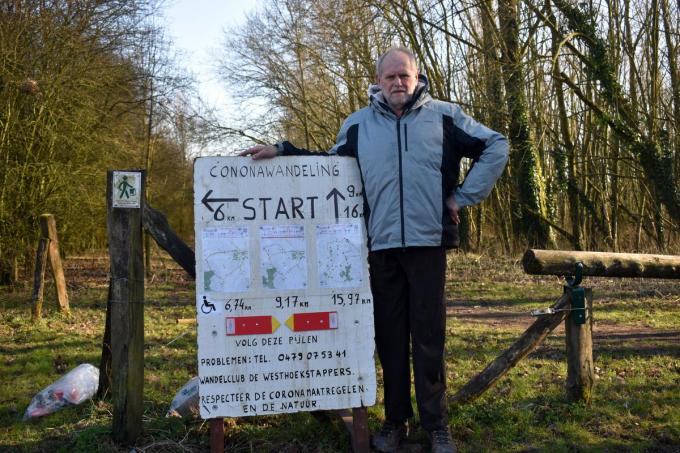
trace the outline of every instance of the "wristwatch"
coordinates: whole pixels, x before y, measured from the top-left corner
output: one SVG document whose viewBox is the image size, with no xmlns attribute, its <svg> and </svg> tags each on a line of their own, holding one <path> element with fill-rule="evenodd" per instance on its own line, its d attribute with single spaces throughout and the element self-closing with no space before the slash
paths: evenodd
<svg viewBox="0 0 680 453">
<path fill-rule="evenodd" d="M 279 155 L 279 156 L 283 154 L 284 150 L 283 142 L 278 142 L 273 145 L 276 149 L 277 151 L 277 155 Z"/>
</svg>

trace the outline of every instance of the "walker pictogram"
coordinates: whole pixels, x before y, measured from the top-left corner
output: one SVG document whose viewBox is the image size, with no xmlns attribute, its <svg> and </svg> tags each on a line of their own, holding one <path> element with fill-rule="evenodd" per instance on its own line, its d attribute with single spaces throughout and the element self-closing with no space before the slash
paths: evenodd
<svg viewBox="0 0 680 453">
<path fill-rule="evenodd" d="M 122 175 L 121 181 L 118 185 L 119 193 L 119 198 L 124 198 L 129 199 L 136 194 L 135 188 L 126 180 L 128 179 L 127 175 Z"/>
</svg>

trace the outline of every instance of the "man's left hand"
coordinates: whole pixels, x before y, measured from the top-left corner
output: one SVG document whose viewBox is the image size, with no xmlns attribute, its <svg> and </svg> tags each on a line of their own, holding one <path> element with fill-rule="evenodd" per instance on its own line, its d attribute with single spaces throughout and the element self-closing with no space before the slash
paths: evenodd
<svg viewBox="0 0 680 453">
<path fill-rule="evenodd" d="M 457 226 L 460 222 L 460 218 L 459 211 L 460 209 L 453 195 L 452 195 L 447 198 L 446 203 L 452 222 Z"/>
<path fill-rule="evenodd" d="M 268 145 L 258 144 L 239 153 L 238 156 L 246 156 L 251 155 L 254 160 L 266 158 L 272 158 L 277 156 L 277 148 L 272 145 Z"/>
</svg>

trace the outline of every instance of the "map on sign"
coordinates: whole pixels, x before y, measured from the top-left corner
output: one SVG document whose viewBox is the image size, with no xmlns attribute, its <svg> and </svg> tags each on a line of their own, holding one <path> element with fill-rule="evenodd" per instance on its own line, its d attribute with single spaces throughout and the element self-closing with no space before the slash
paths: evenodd
<svg viewBox="0 0 680 453">
<path fill-rule="evenodd" d="M 374 353 L 373 302 L 369 285 L 363 191 L 356 159 L 336 156 L 282 156 L 277 158 L 256 160 L 245 157 L 200 157 L 194 162 L 194 203 L 196 266 L 196 301 L 200 414 L 204 418 L 231 417 L 351 408 L 375 404 L 376 384 Z"/>
<path fill-rule="evenodd" d="M 307 285 L 307 257 L 304 227 L 300 225 L 288 226 L 277 226 L 268 225 L 260 227 L 260 244 L 261 272 L 263 287 L 270 289 L 304 289 Z"/>
<path fill-rule="evenodd" d="M 214 292 L 247 291 L 250 287 L 249 235 L 247 227 L 228 227 L 224 228 L 204 228 L 202 236 L 202 245 L 204 290 Z"/>
<path fill-rule="evenodd" d="M 351 287 L 361 287 L 363 283 L 362 245 L 363 241 L 360 225 L 355 224 L 335 224 L 317 225 L 316 230 L 317 256 L 320 286 L 326 288 L 340 287 L 344 288 Z"/>
</svg>

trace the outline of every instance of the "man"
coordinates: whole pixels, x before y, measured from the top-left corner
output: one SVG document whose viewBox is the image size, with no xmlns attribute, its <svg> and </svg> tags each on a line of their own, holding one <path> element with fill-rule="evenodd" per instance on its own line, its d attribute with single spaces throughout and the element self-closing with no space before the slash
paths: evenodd
<svg viewBox="0 0 680 453">
<path fill-rule="evenodd" d="M 374 449 L 385 452 L 394 451 L 408 432 L 408 419 L 413 416 L 410 394 L 409 342 L 412 350 L 416 398 L 421 425 L 430 435 L 433 453 L 455 453 L 455 446 L 449 433 L 444 362 L 445 321 L 444 290 L 446 266 L 446 249 L 458 246 L 459 208 L 481 202 L 488 195 L 507 163 L 508 145 L 505 137 L 472 120 L 455 104 L 433 100 L 427 92 L 428 85 L 425 77 L 418 74 L 415 58 L 409 48 L 395 47 L 383 54 L 377 61 L 377 84 L 369 88 L 370 105 L 350 115 L 345 121 L 330 153 L 356 157 L 364 186 L 364 212 L 367 226 L 371 285 L 374 300 L 375 340 L 383 372 L 384 387 L 385 423 L 372 440 Z M 298 149 L 287 141 L 276 145 L 257 145 L 241 153 L 256 159 L 278 155 L 310 154 L 308 150 Z M 462 185 L 458 188 L 459 166 L 461 157 L 470 158 L 475 162 Z"/>
</svg>

